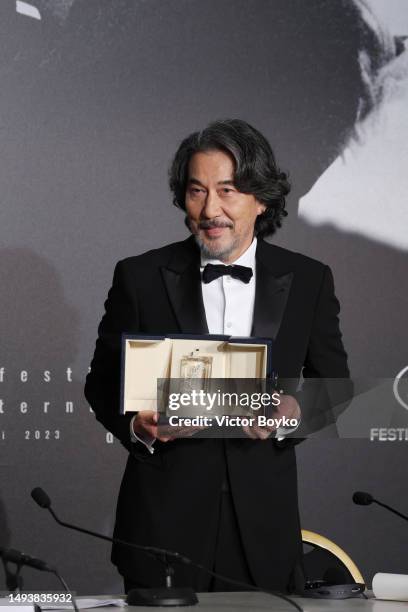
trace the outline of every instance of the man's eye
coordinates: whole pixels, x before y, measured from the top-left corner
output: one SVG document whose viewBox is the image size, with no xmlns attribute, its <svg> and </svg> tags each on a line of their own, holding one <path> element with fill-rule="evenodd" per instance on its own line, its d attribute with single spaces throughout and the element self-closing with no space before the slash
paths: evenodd
<svg viewBox="0 0 408 612">
<path fill-rule="evenodd" d="M 234 190 L 230 188 L 224 188 L 223 187 L 222 192 L 227 194 L 229 193 L 233 193 Z"/>
</svg>

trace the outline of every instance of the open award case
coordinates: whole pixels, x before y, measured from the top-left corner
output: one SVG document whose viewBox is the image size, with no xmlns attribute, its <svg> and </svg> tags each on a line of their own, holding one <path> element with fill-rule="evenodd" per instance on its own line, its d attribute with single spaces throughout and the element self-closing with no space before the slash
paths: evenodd
<svg viewBox="0 0 408 612">
<path fill-rule="evenodd" d="M 225 336 L 208 335 L 204 336 L 182 335 L 154 336 L 122 334 L 121 409 L 123 414 L 151 409 L 167 415 L 167 399 L 170 393 L 190 393 L 195 390 L 211 391 L 222 384 L 224 390 L 231 390 L 238 381 L 242 384 L 265 380 L 271 376 L 271 340 L 259 338 L 244 338 Z"/>
</svg>

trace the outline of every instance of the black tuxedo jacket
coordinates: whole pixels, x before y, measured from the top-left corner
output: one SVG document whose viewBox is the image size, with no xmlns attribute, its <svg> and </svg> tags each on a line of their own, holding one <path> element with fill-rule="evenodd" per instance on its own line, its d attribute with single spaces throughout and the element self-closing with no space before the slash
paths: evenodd
<svg viewBox="0 0 408 612">
<path fill-rule="evenodd" d="M 179 551 L 197 562 L 208 566 L 213 560 L 221 486 L 227 472 L 246 556 L 252 576 L 259 586 L 286 590 L 292 571 L 301 554 L 301 544 L 297 497 L 296 462 L 293 439 L 280 444 L 273 440 L 187 438 L 165 443 L 155 442 L 155 451 L 152 456 L 142 444 L 130 442 L 129 430 L 131 414 L 121 415 L 119 410 L 121 332 L 155 334 L 184 333 L 189 334 L 208 333 L 202 298 L 199 267 L 200 257 L 194 239 L 190 239 L 120 261 L 115 268 L 113 283 L 105 303 L 106 312 L 101 321 L 94 356 L 86 383 L 85 394 L 98 420 L 120 440 L 130 453 L 118 498 L 115 537 Z M 304 256 L 258 240 L 256 256 L 256 292 L 252 335 L 273 338 L 273 367 L 282 377 L 298 377 L 303 370 L 303 377 L 347 378 L 349 374 L 338 321 L 339 305 L 334 293 L 332 274 L 327 266 Z M 122 574 L 147 585 L 157 585 L 162 578 L 162 568 L 156 560 L 125 548 L 113 546 L 112 559 Z M 328 422 L 326 409 L 327 391 L 313 390 L 307 401 L 301 401 L 303 422 L 313 423 L 313 430 Z M 182 566 L 177 568 L 176 584 L 191 584 L 198 590 L 206 590 L 209 580 L 206 575 Z"/>
</svg>

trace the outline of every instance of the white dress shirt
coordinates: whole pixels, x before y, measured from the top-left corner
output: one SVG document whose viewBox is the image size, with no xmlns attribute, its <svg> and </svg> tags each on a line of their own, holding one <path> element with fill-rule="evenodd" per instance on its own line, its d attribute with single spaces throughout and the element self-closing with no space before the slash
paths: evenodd
<svg viewBox="0 0 408 612">
<path fill-rule="evenodd" d="M 204 306 L 209 334 L 222 334 L 234 336 L 251 336 L 255 298 L 256 273 L 256 261 L 255 257 L 257 241 L 255 237 L 250 246 L 233 264 L 252 268 L 253 275 L 248 284 L 228 275 L 221 276 L 209 283 L 201 283 Z M 201 256 L 201 274 L 206 264 L 221 265 L 230 265 L 218 260 L 208 259 Z"/>
</svg>

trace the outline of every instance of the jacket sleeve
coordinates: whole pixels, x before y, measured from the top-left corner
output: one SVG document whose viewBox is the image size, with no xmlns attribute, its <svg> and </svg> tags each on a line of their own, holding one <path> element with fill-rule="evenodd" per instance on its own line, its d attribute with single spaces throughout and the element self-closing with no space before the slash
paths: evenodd
<svg viewBox="0 0 408 612">
<path fill-rule="evenodd" d="M 347 362 L 347 354 L 343 345 L 339 322 L 340 304 L 335 294 L 333 276 L 329 267 L 325 265 L 314 314 L 305 361 L 302 373 L 303 381 L 301 390 L 294 393 L 300 405 L 302 417 L 300 426 L 294 433 L 289 435 L 294 443 L 298 443 L 307 435 L 334 424 L 336 419 L 351 401 L 353 393 L 353 387 Z M 287 438 L 281 442 L 276 444 L 283 446 L 291 440 Z"/>
<path fill-rule="evenodd" d="M 123 332 L 137 333 L 139 329 L 139 322 L 136 299 L 132 298 L 127 287 L 123 262 L 119 262 L 115 268 L 112 285 L 105 303 L 105 312 L 98 328 L 98 336 L 90 370 L 86 378 L 85 391 L 85 396 L 94 412 L 97 420 L 117 438 L 129 452 L 136 455 L 145 453 L 141 444 L 131 442 L 130 435 L 130 422 L 134 414 L 120 414 L 121 355 L 121 341 Z"/>
</svg>

